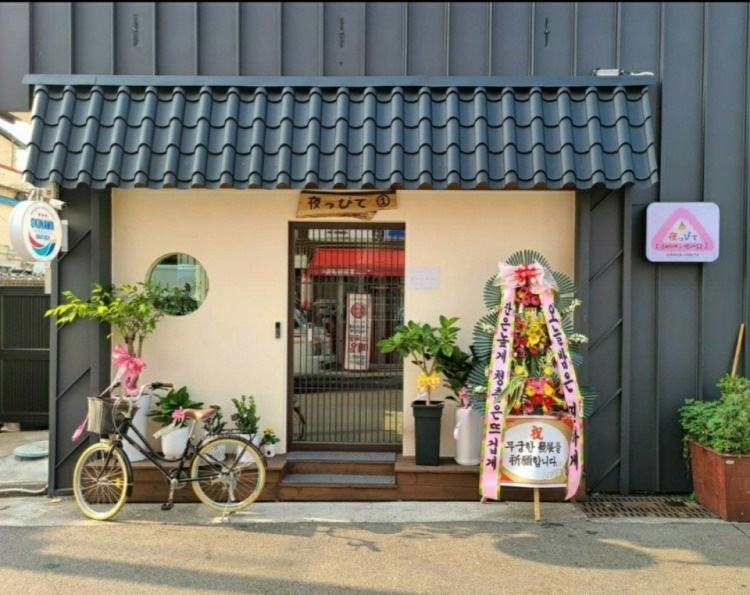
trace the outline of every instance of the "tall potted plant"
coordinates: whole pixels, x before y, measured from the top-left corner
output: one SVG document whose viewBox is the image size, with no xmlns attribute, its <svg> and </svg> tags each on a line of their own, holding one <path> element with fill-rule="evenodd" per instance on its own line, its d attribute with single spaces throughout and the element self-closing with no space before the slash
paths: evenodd
<svg viewBox="0 0 750 595">
<path fill-rule="evenodd" d="M 459 328 L 455 324 L 459 317 L 448 317 L 441 315 L 437 326 L 411 321 L 396 327 L 392 335 L 378 341 L 377 346 L 383 354 L 395 352 L 406 358 L 411 358 L 411 362 L 419 368 L 420 372 L 417 383 L 418 398 L 411 403 L 415 422 L 415 448 L 417 465 L 439 465 L 440 440 L 440 428 L 444 401 L 432 401 L 431 391 L 441 386 L 441 375 L 446 358 L 452 357 L 455 351 Z"/>
<path fill-rule="evenodd" d="M 684 456 L 688 460 L 696 500 L 715 514 L 728 521 L 750 521 L 750 379 L 740 376 L 725 375 L 717 384 L 721 394 L 719 400 L 705 400 L 687 399 L 679 411 L 681 426 L 684 432 Z"/>
<path fill-rule="evenodd" d="M 141 358 L 144 340 L 153 333 L 165 313 L 155 305 L 157 300 L 165 291 L 160 285 L 153 283 L 122 284 L 117 287 L 96 282 L 92 284 L 90 297 L 85 299 L 68 290 L 61 292 L 65 302 L 46 311 L 45 317 L 56 317 L 56 325 L 62 326 L 80 319 L 90 319 L 110 326 L 109 338 L 116 336 L 122 339 L 129 357 Z M 133 418 L 133 424 L 143 435 L 146 431 L 146 415 L 151 406 L 151 395 L 145 393 L 140 400 L 138 409 Z M 123 446 L 132 462 L 146 458 L 128 443 Z M 132 390 L 138 382 L 138 372 L 127 379 L 128 387 Z M 133 436 L 136 441 L 140 441 L 137 437 Z"/>
</svg>

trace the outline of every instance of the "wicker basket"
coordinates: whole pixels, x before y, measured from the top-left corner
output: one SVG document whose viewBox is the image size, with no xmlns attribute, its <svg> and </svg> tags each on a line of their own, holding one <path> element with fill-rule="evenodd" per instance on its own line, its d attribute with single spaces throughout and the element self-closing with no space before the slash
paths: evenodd
<svg viewBox="0 0 750 595">
<path fill-rule="evenodd" d="M 88 410 L 87 431 L 98 434 L 110 434 L 115 433 L 116 429 L 114 423 L 123 420 L 128 409 L 128 404 L 122 400 L 117 406 L 117 410 L 114 416 L 115 401 L 109 398 L 95 397 L 88 397 Z"/>
</svg>

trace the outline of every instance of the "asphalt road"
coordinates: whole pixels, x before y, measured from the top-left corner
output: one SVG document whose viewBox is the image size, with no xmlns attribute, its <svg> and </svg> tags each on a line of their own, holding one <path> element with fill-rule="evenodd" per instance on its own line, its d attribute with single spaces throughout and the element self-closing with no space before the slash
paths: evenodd
<svg viewBox="0 0 750 595">
<path fill-rule="evenodd" d="M 291 503 L 260 503 L 226 522 L 199 505 L 178 505 L 166 514 L 155 505 L 127 505 L 112 522 L 85 521 L 69 499 L 9 498 L 0 500 L 0 583 L 5 593 L 413 593 L 750 593 L 750 525 L 717 520 L 587 519 L 568 504 L 544 504 L 542 521 L 534 522 L 528 504 L 430 503 L 335 504 Z"/>
</svg>

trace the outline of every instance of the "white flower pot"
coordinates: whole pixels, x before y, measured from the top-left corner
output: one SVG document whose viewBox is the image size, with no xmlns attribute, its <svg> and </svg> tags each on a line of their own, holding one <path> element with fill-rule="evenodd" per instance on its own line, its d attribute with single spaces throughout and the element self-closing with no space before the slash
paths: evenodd
<svg viewBox="0 0 750 595">
<path fill-rule="evenodd" d="M 152 394 L 143 393 L 138 402 L 138 409 L 134 415 L 132 421 L 133 426 L 143 435 L 146 436 L 147 423 L 148 421 L 147 414 L 150 410 L 151 406 Z M 146 459 L 145 455 L 141 454 L 136 448 L 123 440 L 123 449 L 132 463 Z M 128 435 L 144 448 L 148 448 L 144 443 L 134 432 L 129 430 Z"/>
<path fill-rule="evenodd" d="M 218 446 L 213 447 L 209 452 L 209 456 L 213 457 L 216 461 L 223 461 L 226 457 L 226 445 L 223 444 Z"/>
<path fill-rule="evenodd" d="M 272 444 L 266 444 L 262 445 L 262 451 L 265 457 L 269 458 L 274 456 L 276 453 L 276 444 L 274 443 Z"/>
<path fill-rule="evenodd" d="M 481 442 L 482 432 L 482 416 L 470 407 L 458 407 L 455 411 L 456 423 L 454 434 L 456 441 L 456 453 L 454 459 L 459 465 L 478 465 L 480 461 Z"/>
<path fill-rule="evenodd" d="M 246 440 L 250 440 L 254 445 L 259 447 L 260 439 L 257 433 L 255 435 L 245 434 L 240 434 L 239 436 Z M 245 454 L 240 462 L 251 461 L 253 456 Z M 242 449 L 238 446 L 235 454 L 239 455 Z"/>
<path fill-rule="evenodd" d="M 165 458 L 172 459 L 177 459 L 182 455 L 186 447 L 189 435 L 189 427 L 182 427 L 161 435 L 161 441 L 162 451 Z"/>
</svg>

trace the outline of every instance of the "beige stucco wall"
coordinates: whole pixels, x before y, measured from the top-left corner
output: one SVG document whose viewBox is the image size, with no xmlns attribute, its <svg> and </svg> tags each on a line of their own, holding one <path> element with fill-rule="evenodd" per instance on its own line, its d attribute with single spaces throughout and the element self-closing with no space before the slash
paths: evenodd
<svg viewBox="0 0 750 595">
<path fill-rule="evenodd" d="M 286 337 L 288 223 L 295 220 L 298 191 L 114 190 L 113 207 L 113 277 L 115 284 L 145 280 L 146 271 L 159 257 L 171 252 L 185 252 L 197 258 L 207 270 L 210 286 L 207 300 L 196 312 L 184 317 L 167 317 L 145 344 L 143 356 L 148 365 L 143 379 L 168 381 L 187 386 L 196 399 L 231 408 L 230 398 L 244 393 L 256 396 L 263 427 L 273 425 L 281 439 L 282 452 L 286 443 L 286 340 L 274 338 L 274 322 L 282 322 L 282 337 Z M 373 222 L 403 222 L 406 226 L 406 272 L 416 267 L 437 267 L 438 289 L 405 289 L 405 318 L 436 323 L 439 314 L 460 316 L 462 347 L 469 347 L 473 325 L 484 313 L 482 293 L 484 282 L 497 271 L 497 264 L 518 249 L 534 249 L 545 255 L 555 269 L 574 275 L 574 192 L 406 191 L 398 193 L 399 209 L 379 212 Z M 404 455 L 414 455 L 413 426 L 410 404 L 415 397 L 416 368 L 406 363 L 404 377 Z M 454 455 L 452 408 L 445 408 L 440 455 Z M 337 221 L 333 219 L 305 219 L 305 221 Z"/>
</svg>

